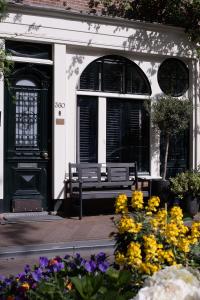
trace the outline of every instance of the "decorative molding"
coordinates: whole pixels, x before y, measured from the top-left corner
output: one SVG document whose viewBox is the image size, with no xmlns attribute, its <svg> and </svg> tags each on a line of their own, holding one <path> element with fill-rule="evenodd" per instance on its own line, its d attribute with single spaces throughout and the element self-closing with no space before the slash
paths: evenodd
<svg viewBox="0 0 200 300">
<path fill-rule="evenodd" d="M 106 16 L 91 14 L 93 13 L 79 12 L 71 11 L 64 8 L 52 6 L 45 6 L 34 4 L 29 4 L 14 3 L 10 2 L 8 5 L 8 11 L 15 13 L 36 15 L 52 17 L 60 18 L 65 19 L 78 20 L 93 23 L 106 24 L 111 25 L 115 25 L 125 27 L 123 26 L 138 28 L 142 28 L 146 30 L 151 30 L 169 32 L 171 31 L 179 33 L 185 34 L 184 28 L 166 25 L 158 23 L 152 23 L 143 21 L 135 20 L 129 20 L 116 17 L 115 18 Z"/>
</svg>

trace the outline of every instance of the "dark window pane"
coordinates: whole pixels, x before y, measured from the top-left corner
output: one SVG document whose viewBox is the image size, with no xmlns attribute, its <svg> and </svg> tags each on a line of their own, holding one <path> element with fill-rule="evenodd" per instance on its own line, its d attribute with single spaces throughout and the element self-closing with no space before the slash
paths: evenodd
<svg viewBox="0 0 200 300">
<path fill-rule="evenodd" d="M 97 162 L 98 157 L 97 156 L 98 151 L 97 149 L 98 127 L 98 105 L 97 98 L 95 97 L 79 96 L 78 100 L 79 122 L 79 147 L 80 151 L 79 155 L 80 159 L 80 162 Z"/>
<path fill-rule="evenodd" d="M 107 123 L 106 132 L 106 141 L 107 139 L 106 146 L 106 153 L 107 157 L 106 161 L 111 162 L 120 162 L 121 160 L 121 130 L 120 132 L 121 126 L 121 115 L 122 113 L 121 104 L 119 101 L 118 105 L 110 100 L 107 100 Z"/>
<path fill-rule="evenodd" d="M 96 61 L 95 61 L 86 68 L 83 72 L 80 78 L 80 89 L 83 90 L 87 90 L 98 91 L 99 89 L 99 81 L 100 67 L 100 63 Z"/>
<path fill-rule="evenodd" d="M 133 64 L 128 64 L 127 66 L 126 83 L 126 87 L 127 93 L 134 94 L 146 94 L 150 95 L 151 93 L 151 89 L 148 81 L 146 78 L 146 77 L 143 72 L 140 71 L 139 67 L 135 68 L 137 67 Z"/>
<path fill-rule="evenodd" d="M 114 92 L 123 93 L 123 84 L 124 80 L 123 63 L 117 60 L 108 60 L 108 59 L 104 61 L 103 68 L 103 74 L 102 78 L 103 82 L 103 91 L 110 92 Z"/>
<path fill-rule="evenodd" d="M 169 150 L 167 166 L 167 178 L 175 176 L 176 174 L 186 170 L 189 166 L 189 131 L 187 128 L 185 131 L 180 134 L 176 136 L 171 137 L 170 140 Z M 161 162 L 165 161 L 164 160 L 165 148 L 165 141 L 163 135 L 161 135 L 160 147 L 161 157 Z M 163 164 L 161 164 L 161 175 L 163 171 Z"/>
<path fill-rule="evenodd" d="M 15 88 L 16 115 L 15 141 L 15 145 L 18 147 L 24 147 L 28 146 L 37 147 L 38 145 L 38 112 L 39 90 L 35 88 L 36 89 L 30 88 Z"/>
<path fill-rule="evenodd" d="M 129 100 L 107 99 L 107 123 L 106 142 L 107 140 L 106 149 L 107 156 L 106 160 L 109 162 L 131 162 L 138 161 L 138 168 L 140 172 L 149 172 L 149 117 L 143 107 L 143 101 L 133 100 Z"/>
<path fill-rule="evenodd" d="M 44 59 L 52 59 L 52 45 L 33 43 L 22 42 L 10 41 L 6 41 L 5 46 L 7 51 L 11 53 L 14 56 L 26 57 Z"/>
<path fill-rule="evenodd" d="M 185 64 L 181 61 L 177 59 L 171 58 L 170 59 L 166 59 L 161 65 L 158 71 L 158 82 L 161 89 L 164 93 L 169 95 L 176 96 L 180 96 L 182 95 L 188 90 L 189 86 L 189 71 Z"/>
</svg>

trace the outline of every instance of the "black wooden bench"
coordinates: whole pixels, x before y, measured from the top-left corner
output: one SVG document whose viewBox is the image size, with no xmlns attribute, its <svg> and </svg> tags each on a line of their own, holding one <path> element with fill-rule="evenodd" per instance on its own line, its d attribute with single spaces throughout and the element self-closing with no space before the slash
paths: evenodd
<svg viewBox="0 0 200 300">
<path fill-rule="evenodd" d="M 125 193 L 127 197 L 131 197 L 132 193 L 132 186 L 135 186 L 135 189 L 138 189 L 138 182 L 137 163 L 135 162 L 133 163 L 108 163 L 104 164 L 96 163 L 69 163 L 69 178 L 67 181 L 69 196 L 72 202 L 77 203 L 79 207 L 79 219 L 81 219 L 83 214 L 83 200 L 88 199 L 93 199 L 116 198 L 120 194 Z"/>
</svg>

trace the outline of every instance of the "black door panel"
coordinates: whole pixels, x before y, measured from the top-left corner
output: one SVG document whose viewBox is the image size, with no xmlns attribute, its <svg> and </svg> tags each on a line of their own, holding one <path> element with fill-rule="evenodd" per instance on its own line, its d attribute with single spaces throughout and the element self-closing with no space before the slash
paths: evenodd
<svg viewBox="0 0 200 300">
<path fill-rule="evenodd" d="M 39 211 L 49 208 L 50 192 L 51 166 L 51 94 L 48 87 L 50 86 L 50 77 L 46 76 L 51 74 L 47 67 L 46 72 L 41 72 L 40 67 L 30 67 L 30 65 L 26 65 L 22 67 L 17 66 L 10 80 L 10 85 L 7 89 L 5 103 L 5 183 L 4 188 L 5 192 L 4 199 L 4 211 Z"/>
</svg>

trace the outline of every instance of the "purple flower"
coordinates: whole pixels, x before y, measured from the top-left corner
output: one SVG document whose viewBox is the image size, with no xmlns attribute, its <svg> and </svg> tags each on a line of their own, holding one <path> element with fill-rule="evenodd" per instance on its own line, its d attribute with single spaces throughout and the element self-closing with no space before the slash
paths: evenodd
<svg viewBox="0 0 200 300">
<path fill-rule="evenodd" d="M 26 273 L 29 273 L 30 271 L 30 266 L 27 264 L 24 269 L 25 274 Z"/>
<path fill-rule="evenodd" d="M 5 276 L 1 275 L 0 276 L 0 282 L 3 282 L 5 280 Z"/>
<path fill-rule="evenodd" d="M 6 286 L 10 286 L 12 282 L 12 280 L 8 278 L 5 278 L 4 282 Z"/>
<path fill-rule="evenodd" d="M 37 282 L 39 282 L 42 278 L 42 271 L 39 267 L 38 269 L 31 273 L 33 279 Z"/>
<path fill-rule="evenodd" d="M 96 265 L 95 261 L 94 260 L 90 260 L 88 263 L 88 260 L 85 264 L 85 268 L 89 273 L 94 272 L 97 266 Z"/>
<path fill-rule="evenodd" d="M 54 272 L 58 272 L 64 269 L 64 263 L 62 262 L 58 262 L 53 265 L 53 270 Z"/>
<path fill-rule="evenodd" d="M 105 273 L 103 272 L 106 272 L 109 266 L 109 263 L 107 262 L 103 262 L 98 264 L 98 268 L 101 272 Z"/>
<path fill-rule="evenodd" d="M 76 253 L 75 256 L 77 259 L 80 259 L 81 257 L 80 253 Z"/>
<path fill-rule="evenodd" d="M 83 264 L 85 261 L 80 255 L 79 253 L 76 253 L 75 260 L 76 264 L 78 264 L 83 265 Z"/>
<path fill-rule="evenodd" d="M 57 262 L 62 262 L 62 258 L 60 256 L 56 256 L 55 259 Z"/>
<path fill-rule="evenodd" d="M 71 270 L 75 270 L 77 265 L 75 263 L 71 262 L 70 261 L 69 266 L 71 269 Z"/>
<path fill-rule="evenodd" d="M 101 260 L 101 262 L 106 260 L 106 254 L 103 252 L 101 252 L 97 254 L 96 257 L 97 261 L 100 262 Z"/>
<path fill-rule="evenodd" d="M 17 275 L 17 279 L 18 278 L 20 282 L 22 282 L 26 281 L 26 273 L 24 272 L 20 273 Z"/>
<path fill-rule="evenodd" d="M 40 267 L 44 268 L 48 266 L 49 261 L 47 257 L 40 257 L 39 262 Z"/>
</svg>

